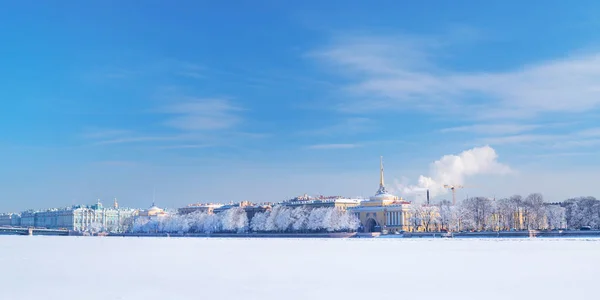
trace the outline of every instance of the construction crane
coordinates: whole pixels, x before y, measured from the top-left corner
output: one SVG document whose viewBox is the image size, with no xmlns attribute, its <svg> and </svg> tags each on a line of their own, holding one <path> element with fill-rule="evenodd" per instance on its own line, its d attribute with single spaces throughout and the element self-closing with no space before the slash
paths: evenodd
<svg viewBox="0 0 600 300">
<path fill-rule="evenodd" d="M 456 205 L 456 189 L 464 188 L 464 186 L 460 185 L 447 185 L 446 183 L 443 187 L 451 190 L 452 192 L 452 198 L 453 196 L 452 202 L 453 206 Z"/>
</svg>

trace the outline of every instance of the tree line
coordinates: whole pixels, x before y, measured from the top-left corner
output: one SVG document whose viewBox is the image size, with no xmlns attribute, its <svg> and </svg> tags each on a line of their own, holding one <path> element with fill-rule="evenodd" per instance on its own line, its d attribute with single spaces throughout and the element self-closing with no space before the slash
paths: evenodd
<svg viewBox="0 0 600 300">
<path fill-rule="evenodd" d="M 541 194 L 535 193 L 524 197 L 517 195 L 500 199 L 492 199 L 484 197 L 474 197 L 466 199 L 454 206 L 446 199 L 434 205 L 411 204 L 406 225 L 410 231 L 487 231 L 576 229 L 586 226 L 600 230 L 600 201 L 592 197 L 584 197 L 572 198 L 559 203 L 547 203 Z M 302 232 L 325 232 L 356 231 L 360 225 L 358 218 L 352 213 L 335 208 L 290 207 L 278 205 L 269 210 L 257 213 L 250 219 L 243 208 L 235 207 L 217 214 L 195 213 L 184 215 L 175 214 L 157 218 L 136 218 L 131 220 L 132 224 L 124 226 L 134 232 L 147 233 L 151 232 L 170 233 L 181 232 L 185 233 L 244 232 L 277 232 L 281 233 Z"/>
<path fill-rule="evenodd" d="M 155 218 L 135 218 L 130 230 L 135 233 L 216 233 L 220 232 L 227 233 L 262 232 L 328 232 L 355 231 L 359 225 L 358 219 L 352 214 L 336 208 L 287 207 L 279 205 L 267 211 L 256 213 L 251 220 L 243 208 L 235 207 L 216 214 L 209 214 L 202 212 L 180 215 L 176 214 Z"/>
<path fill-rule="evenodd" d="M 477 197 L 467 198 L 454 207 L 447 199 L 433 206 L 412 204 L 409 223 L 412 231 L 435 231 L 439 230 L 460 231 L 470 230 L 481 231 L 533 230 L 578 229 L 584 226 L 589 226 L 593 229 L 600 229 L 600 201 L 592 197 L 584 197 L 572 198 L 559 203 L 547 203 L 541 194 L 535 193 L 524 197 L 517 195 L 496 200 L 485 197 Z"/>
</svg>

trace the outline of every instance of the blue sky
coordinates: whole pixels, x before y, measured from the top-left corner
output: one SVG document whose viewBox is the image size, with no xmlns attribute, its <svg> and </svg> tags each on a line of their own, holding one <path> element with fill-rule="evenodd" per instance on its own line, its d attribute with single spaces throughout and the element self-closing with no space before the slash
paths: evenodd
<svg viewBox="0 0 600 300">
<path fill-rule="evenodd" d="M 600 130 L 598 120 L 600 100 L 600 50 L 598 8 L 596 1 L 437 1 L 425 3 L 421 1 L 303 1 L 292 5 L 285 1 L 180 1 L 176 4 L 148 0 L 142 5 L 129 1 L 48 1 L 20 1 L 0 4 L 0 80 L 0 114 L 3 194 L 0 211 L 59 206 L 119 198 L 123 206 L 144 207 L 150 204 L 154 187 L 159 205 L 173 207 L 193 202 L 278 201 L 303 193 L 367 196 L 377 190 L 379 155 L 385 156 L 388 187 L 401 194 L 404 186 L 417 183 L 419 175 L 432 176 L 431 163 L 445 156 L 488 144 L 511 173 L 474 173 L 461 180 L 481 187 L 467 193 L 501 197 L 517 193 L 541 192 L 551 201 L 579 195 L 598 195 Z"/>
</svg>

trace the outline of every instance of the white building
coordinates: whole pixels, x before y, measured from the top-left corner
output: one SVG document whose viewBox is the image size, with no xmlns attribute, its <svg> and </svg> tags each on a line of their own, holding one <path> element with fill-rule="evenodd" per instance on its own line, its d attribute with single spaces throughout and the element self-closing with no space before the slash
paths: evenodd
<svg viewBox="0 0 600 300">
<path fill-rule="evenodd" d="M 20 216 L 19 214 L 9 213 L 7 214 L 0 214 L 0 226 L 20 226 Z"/>
<path fill-rule="evenodd" d="M 187 214 L 199 212 L 209 214 L 213 212 L 213 210 L 218 209 L 224 206 L 223 204 L 215 203 L 197 203 L 193 204 L 189 204 L 188 206 L 184 207 L 178 209 L 178 214 L 182 215 Z"/>
<path fill-rule="evenodd" d="M 21 226 L 26 227 L 33 227 L 55 229 L 61 228 L 76 231 L 86 231 L 90 230 L 97 231 L 120 232 L 126 231 L 131 223 L 133 222 L 132 218 L 139 213 L 133 209 L 119 208 L 116 199 L 112 208 L 105 208 L 99 200 L 95 205 L 87 206 L 75 206 L 59 209 L 50 209 L 42 211 L 29 211 L 21 213 Z"/>
<path fill-rule="evenodd" d="M 359 205 L 364 199 L 352 198 L 348 198 L 340 196 L 322 196 L 312 197 L 305 194 L 305 195 L 281 202 L 280 204 L 286 206 L 295 207 L 299 206 L 312 207 L 314 208 L 319 207 L 334 207 L 342 209 L 346 209 L 350 207 L 354 207 Z"/>
<path fill-rule="evenodd" d="M 36 212 L 32 210 L 27 210 L 29 211 L 22 212 L 21 215 L 21 222 L 20 226 L 23 227 L 34 227 L 35 225 L 35 220 Z"/>
</svg>

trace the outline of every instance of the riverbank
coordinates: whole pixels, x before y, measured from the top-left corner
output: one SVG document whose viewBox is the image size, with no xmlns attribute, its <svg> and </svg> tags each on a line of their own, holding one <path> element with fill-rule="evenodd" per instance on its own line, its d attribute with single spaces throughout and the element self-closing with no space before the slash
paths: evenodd
<svg viewBox="0 0 600 300">
<path fill-rule="evenodd" d="M 349 233 L 344 232 L 340 233 L 212 233 L 208 234 L 202 233 L 113 233 L 109 234 L 108 236 L 117 237 L 207 237 L 230 238 L 350 238 L 356 235 L 358 233 Z"/>
<path fill-rule="evenodd" d="M 512 231 L 490 232 L 458 232 L 454 233 L 432 232 L 407 232 L 400 234 L 360 233 L 293 233 L 213 233 L 209 234 L 201 233 L 113 233 L 107 235 L 114 237 L 195 237 L 240 238 L 533 238 L 537 237 L 542 238 L 564 238 L 583 237 L 600 238 L 600 231 L 580 231 L 576 230 L 554 231 L 532 231 Z"/>
<path fill-rule="evenodd" d="M 531 230 L 527 231 L 519 231 L 469 232 L 441 233 L 443 232 L 406 232 L 402 234 L 384 235 L 380 235 L 380 237 L 395 238 L 533 238 L 537 237 L 542 238 L 562 238 L 585 237 L 600 238 L 600 231 L 585 231 L 575 230 L 553 231 L 546 231 Z"/>
</svg>

